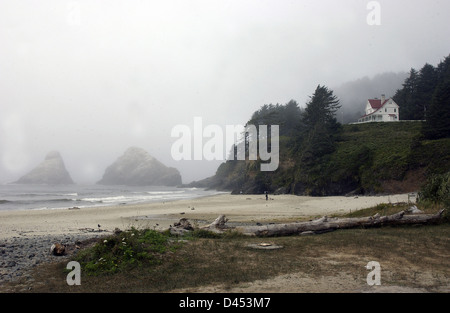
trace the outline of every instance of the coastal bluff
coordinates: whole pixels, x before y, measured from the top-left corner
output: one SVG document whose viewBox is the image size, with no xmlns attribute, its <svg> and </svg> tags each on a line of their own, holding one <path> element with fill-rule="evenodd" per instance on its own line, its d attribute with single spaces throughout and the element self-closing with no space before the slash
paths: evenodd
<svg viewBox="0 0 450 313">
<path fill-rule="evenodd" d="M 65 167 L 63 159 L 58 151 L 50 151 L 46 156 L 43 162 L 42 162 L 32 170 L 28 173 L 20 178 L 14 183 L 19 184 L 50 184 L 54 185 L 65 184 L 74 184 L 73 180 L 68 172 Z"/>
<path fill-rule="evenodd" d="M 135 147 L 131 147 L 126 150 L 124 154 L 117 159 L 114 163 L 107 167 L 101 180 L 97 182 L 97 184 L 106 185 L 118 185 L 141 186 L 174 186 L 181 185 L 182 182 L 180 173 L 177 169 L 166 166 L 141 148 Z"/>
</svg>

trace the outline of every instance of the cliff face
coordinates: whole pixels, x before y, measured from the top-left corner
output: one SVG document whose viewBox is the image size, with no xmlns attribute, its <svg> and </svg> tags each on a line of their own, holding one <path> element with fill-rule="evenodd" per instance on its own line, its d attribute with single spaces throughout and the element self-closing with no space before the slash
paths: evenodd
<svg viewBox="0 0 450 313">
<path fill-rule="evenodd" d="M 23 176 L 17 181 L 14 183 L 21 184 L 72 184 L 74 183 L 68 172 L 65 167 L 63 160 L 58 151 L 53 151 L 48 153 L 44 161 L 27 174 Z"/>
<path fill-rule="evenodd" d="M 135 147 L 131 147 L 125 151 L 125 153 L 106 169 L 102 179 L 96 184 L 111 185 L 129 185 L 142 186 L 149 185 L 158 186 L 175 186 L 181 184 L 181 176 L 177 169 L 168 167 L 163 164 L 149 154 L 145 150 Z"/>
<path fill-rule="evenodd" d="M 300 195 L 323 196 L 362 194 L 388 194 L 415 192 L 433 175 L 448 173 L 450 166 L 450 138 L 445 138 L 434 140 L 420 140 L 422 125 L 421 121 L 404 123 L 372 123 L 353 125 L 343 125 L 343 129 L 336 147 L 335 151 L 322 158 L 316 159 L 307 166 L 301 162 L 301 150 L 297 152 L 290 150 L 288 138 L 283 138 L 280 144 L 280 166 L 275 172 L 260 172 L 259 161 L 240 161 L 230 160 L 221 164 L 217 170 L 215 175 L 201 181 L 191 183 L 186 187 L 201 187 L 247 194 L 260 194 L 265 192 L 281 194 L 286 193 Z"/>
</svg>

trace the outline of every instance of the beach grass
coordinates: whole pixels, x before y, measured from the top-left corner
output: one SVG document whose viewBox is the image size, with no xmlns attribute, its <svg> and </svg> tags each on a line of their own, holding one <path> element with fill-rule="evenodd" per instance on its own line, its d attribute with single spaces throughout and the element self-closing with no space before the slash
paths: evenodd
<svg viewBox="0 0 450 313">
<path fill-rule="evenodd" d="M 255 281 L 268 281 L 281 275 L 293 274 L 318 280 L 328 276 L 330 287 L 342 292 L 351 287 L 365 288 L 368 271 L 365 267 L 368 262 L 377 260 L 381 265 L 384 285 L 404 286 L 432 291 L 448 288 L 450 277 L 449 259 L 450 243 L 450 224 L 446 222 L 438 225 L 385 227 L 381 228 L 340 230 L 313 236 L 296 236 L 265 238 L 249 237 L 237 234 L 218 235 L 203 231 L 197 231 L 184 238 L 175 237 L 167 233 L 133 229 L 113 236 L 108 239 L 100 239 L 95 246 L 78 253 L 76 259 L 83 263 L 81 286 L 67 286 L 66 279 L 66 262 L 40 265 L 36 270 L 32 279 L 2 286 L 8 290 L 25 292 L 161 292 L 210 290 L 207 286 L 214 286 L 218 290 L 226 292 L 245 287 Z M 115 249 L 123 254 L 122 265 L 113 270 L 96 265 L 99 259 L 112 259 L 111 251 Z M 400 207 L 378 206 L 357 213 L 364 215 L 398 212 Z M 268 242 L 284 247 L 277 250 L 257 250 L 249 248 L 250 243 Z M 293 291 L 287 283 L 275 292 Z M 147 254 L 137 255 L 143 246 L 147 246 Z M 128 247 L 124 250 L 122 242 L 127 242 Z M 432 214 L 437 208 L 427 208 Z M 306 292 L 313 290 L 304 285 Z M 131 250 L 134 240 L 136 245 Z M 345 281 L 336 282 L 338 278 Z"/>
</svg>

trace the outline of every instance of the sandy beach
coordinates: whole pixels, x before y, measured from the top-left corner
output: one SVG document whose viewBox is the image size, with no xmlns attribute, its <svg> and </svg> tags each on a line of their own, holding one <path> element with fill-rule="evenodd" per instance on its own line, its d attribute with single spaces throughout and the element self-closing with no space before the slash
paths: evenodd
<svg viewBox="0 0 450 313">
<path fill-rule="evenodd" d="M 84 233 L 99 230 L 111 232 L 116 228 L 125 229 L 132 227 L 148 227 L 158 229 L 165 229 L 183 217 L 192 220 L 200 225 L 212 222 L 220 214 L 226 215 L 230 222 L 253 223 L 259 222 L 264 223 L 291 220 L 335 214 L 341 214 L 373 206 L 382 203 L 408 202 L 408 194 L 381 196 L 370 196 L 348 197 L 341 196 L 331 197 L 311 197 L 288 195 L 271 195 L 266 202 L 264 195 L 242 195 L 220 194 L 217 195 L 185 200 L 181 200 L 159 203 L 111 206 L 72 209 L 0 211 L 0 240 L 20 236 L 30 237 L 35 236 Z"/>
<path fill-rule="evenodd" d="M 310 197 L 287 195 L 270 195 L 267 201 L 263 195 L 242 195 L 220 194 L 199 198 L 147 204 L 110 206 L 72 209 L 0 211 L 0 287 L 3 283 L 14 281 L 20 278 L 27 279 L 33 284 L 31 269 L 41 263 L 54 261 L 56 257 L 49 254 L 49 247 L 55 242 L 72 245 L 80 240 L 106 235 L 118 228 L 123 230 L 132 227 L 146 227 L 164 230 L 175 222 L 184 217 L 199 225 L 211 223 L 219 214 L 225 214 L 229 219 L 229 223 L 262 223 L 301 220 L 329 215 L 337 215 L 374 206 L 381 203 L 408 202 L 408 194 L 383 196 L 333 197 Z M 317 280 L 301 273 L 288 273 L 268 279 L 241 283 L 230 289 L 219 284 L 179 290 L 174 292 L 323 292 L 425 292 L 425 289 L 384 286 L 380 290 L 368 289 L 364 281 L 355 281 L 353 273 L 342 273 L 336 276 L 331 275 Z M 350 257 L 353 261 L 354 255 L 344 253 L 340 255 L 324 255 L 324 261 L 337 262 L 334 258 L 341 257 Z M 449 290 L 446 285 L 438 291 Z M 25 291 L 30 287 L 24 284 Z M 437 284 L 433 279 L 430 284 Z"/>
</svg>

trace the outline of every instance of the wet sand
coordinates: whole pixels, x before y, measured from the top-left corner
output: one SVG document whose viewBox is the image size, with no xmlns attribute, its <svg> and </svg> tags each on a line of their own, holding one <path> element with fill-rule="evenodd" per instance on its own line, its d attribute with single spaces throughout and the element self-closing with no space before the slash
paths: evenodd
<svg viewBox="0 0 450 313">
<path fill-rule="evenodd" d="M 336 214 L 342 214 L 353 211 L 374 206 L 380 203 L 408 202 L 408 194 L 381 196 L 371 196 L 349 197 L 340 196 L 332 197 L 311 197 L 288 195 L 270 195 L 267 201 L 263 195 L 241 195 L 221 194 L 199 198 L 158 203 L 96 207 L 75 209 L 0 211 L 0 240 L 20 236 L 33 236 L 73 234 L 100 231 L 112 232 L 116 227 L 123 230 L 133 227 L 146 227 L 158 229 L 165 229 L 183 217 L 192 220 L 200 225 L 212 222 L 220 214 L 226 215 L 230 222 L 249 223 L 257 223 L 277 222 Z"/>
</svg>

